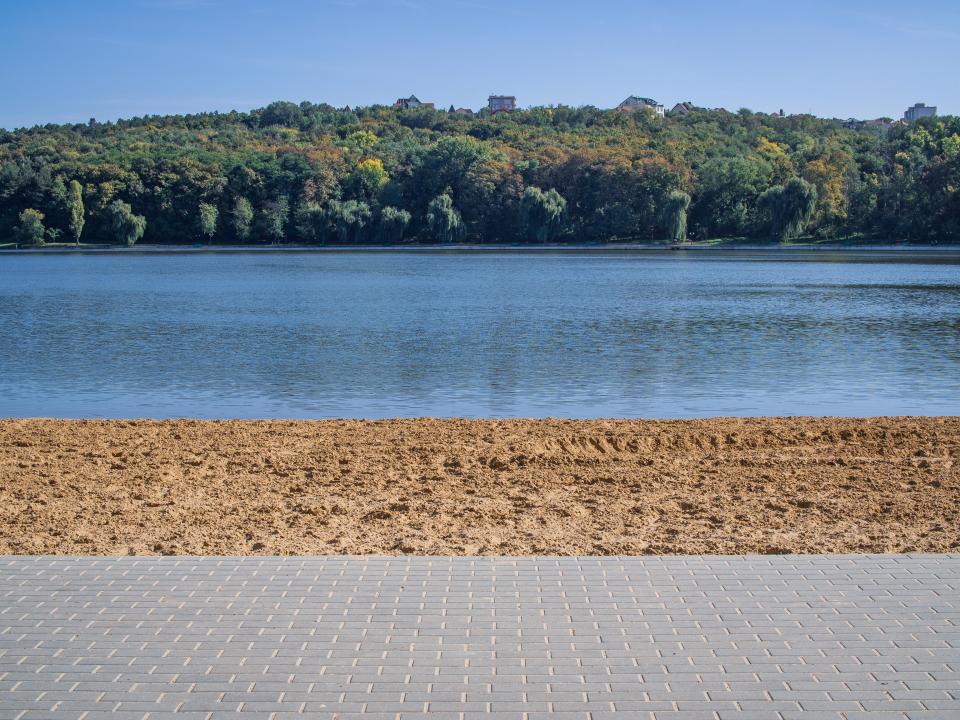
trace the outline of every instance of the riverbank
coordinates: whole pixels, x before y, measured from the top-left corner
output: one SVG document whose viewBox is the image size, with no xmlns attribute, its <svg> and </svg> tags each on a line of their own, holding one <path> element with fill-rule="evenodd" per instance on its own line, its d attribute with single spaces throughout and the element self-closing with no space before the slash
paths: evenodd
<svg viewBox="0 0 960 720">
<path fill-rule="evenodd" d="M 506 555 L 956 552 L 960 544 L 960 417 L 850 419 L 832 418 L 719 419 L 696 421 L 513 420 L 253 421 L 0 420 L 0 554 L 150 555 L 155 554 L 379 554 Z"/>
<path fill-rule="evenodd" d="M 800 242 L 783 244 L 750 242 L 734 239 L 723 239 L 677 244 L 662 242 L 629 242 L 546 244 L 455 244 L 337 245 L 311 245 L 291 244 L 273 245 L 139 244 L 132 246 L 112 244 L 51 244 L 41 247 L 18 247 L 12 244 L 0 245 L 0 250 L 6 250 L 13 254 L 141 254 L 300 253 L 368 252 L 475 252 L 514 253 L 600 252 L 619 251 L 695 252 L 728 251 L 785 253 L 808 252 L 919 252 L 952 255 L 960 254 L 960 244 L 916 244 L 901 242 L 865 242 L 861 241 L 804 243 Z"/>
</svg>

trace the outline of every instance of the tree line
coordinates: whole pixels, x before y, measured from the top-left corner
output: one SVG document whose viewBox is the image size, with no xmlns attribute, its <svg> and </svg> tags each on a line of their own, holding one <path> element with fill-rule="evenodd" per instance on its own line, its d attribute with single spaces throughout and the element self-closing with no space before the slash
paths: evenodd
<svg viewBox="0 0 960 720">
<path fill-rule="evenodd" d="M 115 122 L 41 126 L 0 132 L 0 243 L 215 243 L 394 244 L 407 242 L 527 243 L 684 240 L 722 237 L 780 241 L 803 237 L 960 242 L 960 117 L 927 118 L 886 130 L 804 115 L 781 117 L 748 111 L 696 110 L 683 117 L 656 118 L 652 113 L 545 106 L 512 113 L 464 115 L 426 109 L 398 110 L 383 106 L 341 110 L 324 104 L 277 102 L 256 111 L 136 118 Z"/>
</svg>

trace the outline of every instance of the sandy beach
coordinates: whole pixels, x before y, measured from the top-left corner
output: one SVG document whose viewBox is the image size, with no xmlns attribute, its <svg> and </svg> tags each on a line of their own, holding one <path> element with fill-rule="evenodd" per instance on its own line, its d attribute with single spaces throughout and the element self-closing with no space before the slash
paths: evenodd
<svg viewBox="0 0 960 720">
<path fill-rule="evenodd" d="M 960 549 L 960 418 L 956 417 L 850 419 L 716 419 L 700 421 L 448 420 L 300 421 L 0 420 L 0 554 L 156 555 L 161 554 L 340 554 L 505 555 L 949 552 Z"/>
</svg>

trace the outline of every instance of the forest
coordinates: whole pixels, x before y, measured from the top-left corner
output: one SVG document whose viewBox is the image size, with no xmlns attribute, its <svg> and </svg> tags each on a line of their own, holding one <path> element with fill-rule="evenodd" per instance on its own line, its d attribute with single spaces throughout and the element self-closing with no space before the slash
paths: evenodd
<svg viewBox="0 0 960 720">
<path fill-rule="evenodd" d="M 960 116 L 932 117 L 884 128 L 801 115 L 779 116 L 749 111 L 695 110 L 684 116 L 658 118 L 649 111 L 620 112 L 589 107 L 539 107 L 508 113 L 455 113 L 431 109 L 399 110 L 385 106 L 340 109 L 324 104 L 276 102 L 255 111 L 131 118 L 127 120 L 0 130 L 0 242 L 29 246 L 57 243 L 258 244 L 540 243 L 661 242 L 733 238 L 772 242 L 835 240 L 931 243 L 960 242 Z"/>
</svg>

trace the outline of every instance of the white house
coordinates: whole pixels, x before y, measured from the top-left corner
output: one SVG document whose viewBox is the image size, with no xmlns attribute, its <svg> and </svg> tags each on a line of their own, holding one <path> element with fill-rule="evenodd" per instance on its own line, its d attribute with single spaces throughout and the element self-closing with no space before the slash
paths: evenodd
<svg viewBox="0 0 960 720">
<path fill-rule="evenodd" d="M 665 113 L 665 109 L 663 105 L 650 98 L 635 96 L 628 97 L 616 107 L 616 111 L 633 111 L 647 108 L 653 111 L 657 117 L 664 117 Z"/>
<path fill-rule="evenodd" d="M 500 112 L 513 112 L 516 108 L 516 96 L 494 95 L 488 96 L 488 108 L 492 114 Z"/>
</svg>

